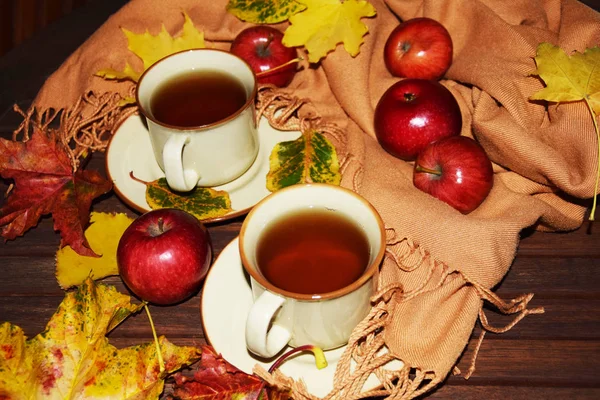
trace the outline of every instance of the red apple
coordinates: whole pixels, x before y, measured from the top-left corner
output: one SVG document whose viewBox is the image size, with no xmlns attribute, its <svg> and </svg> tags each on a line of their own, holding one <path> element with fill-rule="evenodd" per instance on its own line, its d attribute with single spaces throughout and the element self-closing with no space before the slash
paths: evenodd
<svg viewBox="0 0 600 400">
<path fill-rule="evenodd" d="M 395 28 L 389 36 L 384 48 L 384 60 L 388 69 L 394 76 L 437 80 L 445 74 L 452 62 L 453 46 L 451 37 L 445 27 L 435 20 L 423 17 L 407 20 Z"/>
<path fill-rule="evenodd" d="M 277 29 L 267 26 L 260 25 L 248 28 L 240 32 L 236 37 L 231 45 L 230 52 L 245 60 L 251 67 L 256 74 L 261 74 L 258 77 L 258 82 L 264 84 L 270 83 L 280 87 L 287 86 L 291 81 L 296 73 L 297 67 L 296 63 L 292 63 L 286 66 L 268 73 L 263 72 L 283 65 L 297 58 L 297 54 L 295 48 L 286 47 L 282 43 L 283 34 Z"/>
<path fill-rule="evenodd" d="M 208 231 L 198 219 L 187 212 L 175 209 L 158 209 L 146 213 L 136 219 L 126 230 L 120 239 L 117 250 L 117 262 L 121 278 L 133 293 L 142 299 L 152 303 L 164 305 L 177 303 L 189 297 L 198 291 L 202 280 L 206 275 L 210 265 L 212 254 L 212 246 Z"/>
<path fill-rule="evenodd" d="M 460 134 L 462 125 L 462 119 L 459 105 L 450 91 L 438 82 L 421 79 L 406 79 L 394 83 L 381 97 L 375 109 L 374 124 L 376 136 L 381 146 L 389 153 L 399 158 L 407 160 L 414 160 L 420 152 L 431 142 Z"/>
<path fill-rule="evenodd" d="M 493 171 L 491 162 L 484 150 L 477 142 L 470 138 L 463 136 L 457 136 L 443 139 L 432 143 L 420 153 L 415 163 L 413 181 L 415 187 L 445 202 L 464 214 L 468 214 L 479 206 L 488 195 L 493 185 Z"/>
</svg>

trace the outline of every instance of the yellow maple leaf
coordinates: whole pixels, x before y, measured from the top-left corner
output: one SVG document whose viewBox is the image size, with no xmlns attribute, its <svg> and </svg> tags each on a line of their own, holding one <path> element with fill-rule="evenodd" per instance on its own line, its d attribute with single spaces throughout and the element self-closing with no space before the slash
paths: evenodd
<svg viewBox="0 0 600 400">
<path fill-rule="evenodd" d="M 137 34 L 123 28 L 122 29 L 128 40 L 128 49 L 140 58 L 143 62 L 143 71 L 135 71 L 127 62 L 123 71 L 119 71 L 111 68 L 99 70 L 96 74 L 106 79 L 130 79 L 137 82 L 142 73 L 149 67 L 157 61 L 168 55 L 181 51 L 196 48 L 205 48 L 204 34 L 196 29 L 192 21 L 188 15 L 184 13 L 185 22 L 184 22 L 181 35 L 173 38 L 162 24 L 160 33 L 154 36 L 147 31 L 142 34 Z"/>
<path fill-rule="evenodd" d="M 540 43 L 537 48 L 535 60 L 537 68 L 533 75 L 539 75 L 547 86 L 531 96 L 530 100 L 545 100 L 553 102 L 561 102 L 584 101 L 590 111 L 597 136 L 600 155 L 600 132 L 597 119 L 600 114 L 600 47 L 587 48 L 583 53 L 575 52 L 570 55 L 566 54 L 562 49 L 549 43 Z M 600 178 L 600 158 L 599 156 L 596 183 L 594 193 L 598 193 Z M 596 208 L 596 197 L 595 195 L 589 220 L 593 220 Z"/>
<path fill-rule="evenodd" d="M 0 324 L 0 399 L 57 399 L 74 398 L 97 399 L 158 399 L 164 388 L 164 379 L 171 373 L 200 358 L 200 350 L 194 347 L 181 347 L 173 345 L 163 337 L 159 338 L 160 353 L 166 369 L 161 373 L 156 343 L 150 343 L 118 349 L 109 343 L 106 335 L 124 319 L 140 310 L 142 305 L 131 304 L 131 298 L 118 292 L 113 286 L 97 285 L 89 278 L 77 290 L 66 293 L 65 297 L 43 332 L 30 339 L 26 339 L 21 328 L 7 322 Z"/>
<path fill-rule="evenodd" d="M 116 258 L 116 252 L 119 240 L 125 230 L 134 220 L 122 213 L 104 213 L 92 212 L 90 217 L 91 225 L 85 230 L 85 235 L 91 247 L 100 257 L 91 257 L 81 256 L 68 246 L 58 250 L 56 257 L 56 277 L 60 286 L 64 289 L 81 284 L 86 278 L 99 279 L 113 275 L 118 275 L 118 270 Z"/>
<path fill-rule="evenodd" d="M 560 48 L 549 43 L 542 43 L 538 46 L 535 60 L 538 69 L 533 73 L 540 76 L 547 86 L 531 96 L 531 100 L 545 100 L 555 102 L 578 101 L 582 100 L 587 101 L 596 116 L 600 115 L 600 47 L 586 49 L 583 53 L 575 52 L 569 56 Z"/>
<path fill-rule="evenodd" d="M 363 37 L 368 31 L 367 26 L 360 19 L 364 17 L 373 17 L 376 13 L 375 9 L 368 1 L 350 0 L 295 0 L 307 7 L 305 11 L 292 15 L 289 19 L 291 25 L 285 30 L 283 44 L 288 47 L 305 46 L 309 55 L 309 62 L 317 62 L 335 48 L 339 43 L 343 43 L 345 50 L 354 57 L 358 54 L 363 41 Z"/>
</svg>

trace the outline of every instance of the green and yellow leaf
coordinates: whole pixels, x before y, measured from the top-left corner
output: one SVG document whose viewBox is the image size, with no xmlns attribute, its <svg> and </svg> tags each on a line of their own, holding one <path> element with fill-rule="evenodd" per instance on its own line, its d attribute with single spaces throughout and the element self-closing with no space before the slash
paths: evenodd
<svg viewBox="0 0 600 400">
<path fill-rule="evenodd" d="M 165 208 L 177 208 L 189 212 L 201 220 L 217 218 L 231 212 L 231 201 L 229 195 L 226 191 L 220 191 L 210 188 L 202 188 L 198 187 L 187 193 L 175 193 L 171 191 L 165 178 L 162 178 L 152 182 L 146 183 L 146 200 L 148 204 L 152 209 Z"/>
<path fill-rule="evenodd" d="M 288 47 L 305 46 L 309 56 L 309 62 L 313 63 L 317 62 L 335 48 L 339 43 L 343 43 L 345 50 L 354 57 L 358 54 L 363 41 L 363 37 L 368 31 L 367 26 L 360 19 L 364 17 L 373 17 L 376 13 L 375 9 L 368 1 L 356 0 L 296 0 L 307 8 L 307 9 L 288 18 L 291 25 L 285 30 L 283 44 Z"/>
<path fill-rule="evenodd" d="M 163 25 L 158 35 L 152 35 L 147 31 L 142 34 L 136 34 L 126 29 L 122 29 L 128 41 L 128 49 L 143 61 L 143 71 L 135 71 L 127 62 L 123 71 L 111 69 L 102 69 L 95 74 L 106 79 L 130 79 L 137 82 L 144 71 L 157 61 L 168 55 L 181 51 L 196 48 L 205 48 L 204 35 L 202 32 L 197 30 L 192 21 L 186 13 L 184 13 L 185 22 L 184 22 L 181 35 L 177 37 L 173 37 L 168 33 Z"/>
<path fill-rule="evenodd" d="M 123 213 L 106 213 L 92 212 L 90 219 L 91 225 L 85 230 L 85 236 L 94 252 L 100 255 L 100 257 L 88 257 L 77 254 L 71 247 L 66 246 L 58 250 L 56 256 L 56 277 L 60 287 L 64 289 L 82 284 L 89 277 L 96 280 L 113 275 L 118 275 L 118 268 L 116 258 L 116 252 L 119 240 L 125 230 L 134 220 Z"/>
<path fill-rule="evenodd" d="M 98 399 L 157 399 L 164 389 L 164 380 L 167 375 L 199 359 L 200 351 L 193 347 L 179 347 L 169 343 L 163 336 L 159 339 L 161 354 L 165 362 L 165 371 L 161 373 L 155 343 L 150 343 L 119 349 L 109 343 L 106 334 L 125 318 L 141 309 L 141 305 L 131 304 L 130 297 L 120 293 L 112 286 L 98 285 L 91 279 L 87 279 L 77 290 L 67 293 L 43 332 L 31 339 L 26 339 L 21 328 L 6 322 L 0 325 L 0 397 L 8 399 L 56 399 L 75 398 Z"/>
<path fill-rule="evenodd" d="M 339 163 L 334 146 L 320 133 L 314 130 L 305 131 L 297 140 L 278 143 L 273 149 L 270 156 L 270 170 L 267 176 L 267 190 L 273 192 L 288 186 L 300 183 L 325 183 L 339 185 L 341 178 L 339 170 Z"/>
<path fill-rule="evenodd" d="M 291 16 L 305 9 L 305 6 L 294 0 L 229 0 L 227 7 L 227 11 L 241 20 L 248 22 L 259 24 L 272 24 L 286 21 Z"/>
<path fill-rule="evenodd" d="M 530 96 L 530 100 L 544 100 L 554 102 L 561 102 L 584 101 L 590 112 L 597 137 L 598 152 L 600 155 L 600 131 L 597 120 L 600 115 L 600 47 L 594 47 L 586 50 L 582 53 L 576 52 L 568 55 L 560 48 L 549 43 L 540 43 L 537 48 L 535 60 L 537 68 L 533 75 L 538 75 L 545 83 L 546 87 Z M 599 155 L 594 193 L 598 193 L 600 178 L 600 157 Z M 589 219 L 594 220 L 598 196 L 594 196 L 593 204 Z"/>
</svg>

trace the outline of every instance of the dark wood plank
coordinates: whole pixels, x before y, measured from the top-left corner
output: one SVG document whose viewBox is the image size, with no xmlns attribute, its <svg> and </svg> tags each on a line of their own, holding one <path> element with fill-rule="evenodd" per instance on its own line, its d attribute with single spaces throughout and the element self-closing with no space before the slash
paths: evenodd
<svg viewBox="0 0 600 400">
<path fill-rule="evenodd" d="M 38 27 L 38 21 L 36 13 L 37 7 L 36 0 L 17 0 L 15 5 L 14 34 L 14 43 L 17 44 L 32 36 Z"/>
<path fill-rule="evenodd" d="M 502 297 L 512 297 L 521 293 L 535 293 L 536 298 L 566 298 L 583 297 L 596 299 L 600 297 L 600 258 L 593 258 L 565 257 L 561 258 L 549 257 L 530 258 L 522 257 L 518 252 L 518 256 L 496 292 Z"/>
<path fill-rule="evenodd" d="M 591 233 L 589 233 L 590 225 L 590 221 L 584 221 L 582 227 L 572 232 L 556 233 L 541 233 L 537 232 L 533 235 L 529 230 L 519 244 L 518 253 L 520 258 L 533 257 L 585 257 L 596 258 L 600 257 L 600 226 L 591 225 Z"/>
<path fill-rule="evenodd" d="M 580 400 L 595 399 L 600 398 L 600 389 L 594 388 L 576 388 L 532 387 L 520 387 L 500 386 L 496 385 L 490 386 L 477 386 L 472 384 L 460 385 L 447 384 L 435 391 L 431 397 L 440 400 L 454 400 L 458 399 L 465 400 L 498 399 L 525 400 L 537 400 L 560 399 Z"/>
<path fill-rule="evenodd" d="M 79 7 L 55 23 L 49 25 L 41 31 L 37 32 L 29 39 L 0 58 L 0 126 L 3 126 L 2 116 L 16 102 L 26 108 L 35 96 L 47 77 L 61 65 L 63 61 L 113 13 L 130 0 L 103 0 L 101 1 L 91 1 L 83 7 Z"/>
<path fill-rule="evenodd" d="M 14 5 L 12 1 L 0 1 L 0 56 L 1 56 L 10 50 L 13 46 L 13 19 Z"/>
<path fill-rule="evenodd" d="M 469 380 L 469 384 L 481 385 L 522 386 L 586 387 L 600 388 L 600 381 L 597 369 L 597 361 L 600 356 L 600 341 L 556 340 L 499 340 L 484 340 L 477 358 L 475 372 Z M 473 342 L 467 350 L 457 366 L 461 371 L 466 372 L 471 364 L 474 348 Z M 451 376 L 448 380 L 448 384 L 465 383 L 461 376 Z"/>
</svg>

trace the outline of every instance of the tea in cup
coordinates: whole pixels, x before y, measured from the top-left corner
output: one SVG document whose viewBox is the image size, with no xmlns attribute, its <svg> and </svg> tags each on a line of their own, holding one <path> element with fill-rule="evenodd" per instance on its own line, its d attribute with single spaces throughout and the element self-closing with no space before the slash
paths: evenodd
<svg viewBox="0 0 600 400">
<path fill-rule="evenodd" d="M 241 228 L 239 246 L 243 267 L 249 273 L 254 302 L 247 317 L 245 334 L 247 348 L 258 356 L 271 358 L 287 345 L 294 346 L 313 344 L 325 350 L 345 345 L 353 329 L 370 311 L 370 299 L 376 288 L 379 268 L 385 251 L 385 229 L 380 216 L 371 204 L 354 192 L 338 186 L 323 184 L 299 184 L 275 192 L 258 203 L 247 216 Z"/>
<path fill-rule="evenodd" d="M 198 186 L 217 186 L 231 181 L 239 177 L 252 165 L 258 153 L 259 145 L 254 102 L 257 91 L 256 77 L 250 66 L 240 58 L 228 52 L 215 49 L 192 49 L 173 54 L 160 60 L 147 69 L 139 80 L 136 91 L 136 98 L 139 109 L 146 119 L 156 161 L 164 172 L 169 186 L 176 191 L 187 192 Z"/>
</svg>

